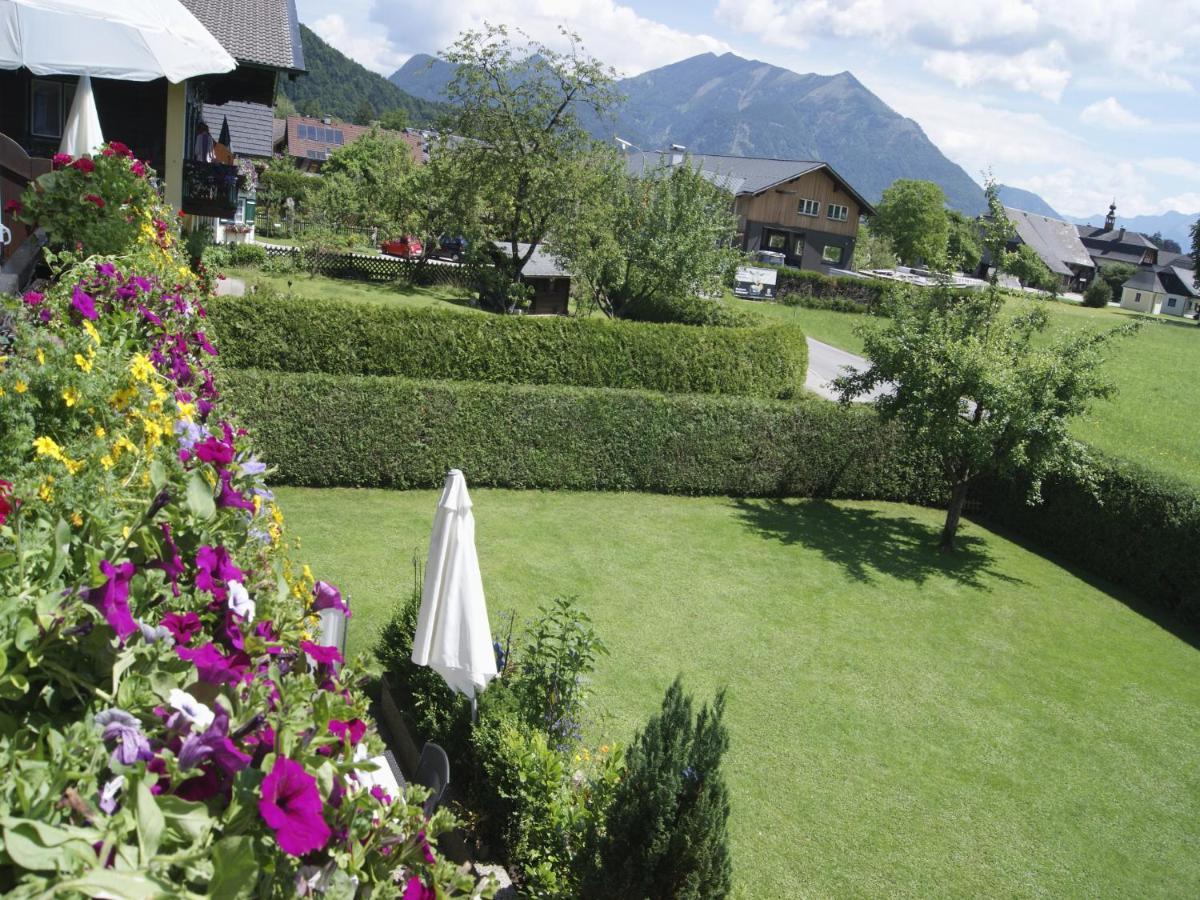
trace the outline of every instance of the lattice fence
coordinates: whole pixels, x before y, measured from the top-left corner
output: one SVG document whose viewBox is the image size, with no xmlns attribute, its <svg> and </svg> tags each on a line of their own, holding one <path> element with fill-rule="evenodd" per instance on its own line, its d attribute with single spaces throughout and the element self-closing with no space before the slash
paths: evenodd
<svg viewBox="0 0 1200 900">
<path fill-rule="evenodd" d="M 286 248 L 275 246 L 264 246 L 269 258 L 292 258 L 297 267 L 306 271 L 315 271 L 331 277 L 377 282 L 404 281 L 421 285 L 445 285 L 471 289 L 475 287 L 475 279 L 471 272 L 461 265 L 427 261 L 423 263 L 395 258 L 361 254 L 315 251 L 299 248 Z"/>
</svg>

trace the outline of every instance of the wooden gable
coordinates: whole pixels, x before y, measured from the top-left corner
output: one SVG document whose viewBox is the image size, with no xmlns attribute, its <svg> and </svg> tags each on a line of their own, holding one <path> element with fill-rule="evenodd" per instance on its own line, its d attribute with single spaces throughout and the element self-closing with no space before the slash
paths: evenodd
<svg viewBox="0 0 1200 900">
<path fill-rule="evenodd" d="M 850 236 L 857 235 L 861 207 L 854 197 L 825 166 L 780 184 L 753 196 L 738 197 L 735 207 L 737 214 L 745 220 L 780 226 L 790 229 L 809 229 Z M 846 207 L 847 215 L 844 222 L 829 218 L 830 204 Z M 804 199 L 818 203 L 817 215 L 804 215 L 801 210 Z"/>
</svg>

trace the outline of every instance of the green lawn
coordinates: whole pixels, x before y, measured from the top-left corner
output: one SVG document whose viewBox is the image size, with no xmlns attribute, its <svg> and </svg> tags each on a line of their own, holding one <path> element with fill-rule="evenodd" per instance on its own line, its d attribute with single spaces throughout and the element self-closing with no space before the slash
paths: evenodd
<svg viewBox="0 0 1200 900">
<path fill-rule="evenodd" d="M 1142 316 L 1115 308 L 1092 309 L 1069 303 L 1010 297 L 1006 307 L 1013 312 L 1028 304 L 1039 304 L 1051 317 L 1046 339 L 1065 330 L 1110 328 L 1137 316 L 1147 323 L 1138 334 L 1116 345 L 1107 369 L 1119 388 L 1116 397 L 1096 404 L 1089 417 L 1075 423 L 1075 435 L 1105 451 L 1132 460 L 1200 486 L 1200 418 L 1194 413 L 1200 398 L 1200 329 L 1194 321 Z M 765 317 L 792 321 L 813 338 L 853 352 L 862 353 L 862 340 L 855 332 L 856 326 L 877 321 L 860 315 L 732 299 L 736 307 L 754 310 Z"/>
<path fill-rule="evenodd" d="M 494 629 L 500 630 L 506 609 L 524 617 L 554 595 L 577 595 L 612 650 L 595 675 L 596 698 L 614 715 L 605 733 L 625 740 L 653 709 L 676 672 L 702 697 L 729 686 L 731 825 L 738 896 L 760 898 L 855 896 L 1195 896 L 1200 890 L 1200 651 L 1127 607 L 1112 593 L 972 523 L 964 524 L 962 551 L 950 558 L 933 552 L 940 513 L 901 505 L 479 490 L 473 492 L 479 551 Z M 424 558 L 437 492 L 280 489 L 279 499 L 305 559 L 352 598 L 351 651 L 362 651 L 411 583 L 413 552 Z"/>
<path fill-rule="evenodd" d="M 268 285 L 282 294 L 325 300 L 339 300 L 387 305 L 397 303 L 415 307 L 435 307 L 452 311 L 473 312 L 467 292 L 451 286 L 417 287 L 398 287 L 394 284 L 330 278 L 299 273 L 284 275 L 269 274 L 252 268 L 231 268 L 226 274 L 243 279 L 247 285 L 260 284 Z"/>
</svg>

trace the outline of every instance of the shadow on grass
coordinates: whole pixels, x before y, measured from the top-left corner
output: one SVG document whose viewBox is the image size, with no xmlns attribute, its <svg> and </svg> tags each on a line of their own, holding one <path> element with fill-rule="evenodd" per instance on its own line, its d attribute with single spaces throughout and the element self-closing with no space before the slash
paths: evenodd
<svg viewBox="0 0 1200 900">
<path fill-rule="evenodd" d="M 920 584 L 932 577 L 946 577 L 969 587 L 986 588 L 985 578 L 1013 584 L 1024 583 L 992 567 L 993 559 L 982 538 L 959 533 L 954 552 L 944 553 L 937 549 L 941 529 L 904 516 L 868 509 L 839 506 L 824 500 L 742 499 L 733 502 L 744 525 L 763 537 L 816 550 L 843 569 L 852 580 L 871 584 L 876 574 Z"/>
</svg>

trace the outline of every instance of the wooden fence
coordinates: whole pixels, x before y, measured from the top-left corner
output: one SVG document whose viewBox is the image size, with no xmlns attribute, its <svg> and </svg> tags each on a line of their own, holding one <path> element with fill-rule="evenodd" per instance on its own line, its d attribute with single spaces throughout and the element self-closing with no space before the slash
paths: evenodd
<svg viewBox="0 0 1200 900">
<path fill-rule="evenodd" d="M 271 246 L 264 246 L 269 258 L 291 258 L 298 269 L 313 271 L 332 277 L 377 282 L 404 281 L 420 285 L 443 285 L 471 289 L 476 288 L 476 277 L 466 266 L 434 261 L 423 262 L 383 256 Z"/>
<path fill-rule="evenodd" d="M 41 175 L 51 170 L 51 160 L 28 156 L 20 145 L 6 135 L 0 133 L 0 211 L 12 201 L 18 200 L 28 184 Z M 2 211 L 2 223 L 11 233 L 11 241 L 0 247 L 0 262 L 7 262 L 31 234 L 31 229 L 17 221 L 12 212 Z"/>
</svg>

